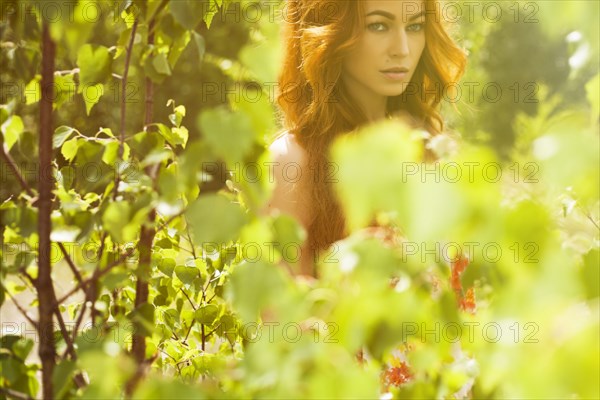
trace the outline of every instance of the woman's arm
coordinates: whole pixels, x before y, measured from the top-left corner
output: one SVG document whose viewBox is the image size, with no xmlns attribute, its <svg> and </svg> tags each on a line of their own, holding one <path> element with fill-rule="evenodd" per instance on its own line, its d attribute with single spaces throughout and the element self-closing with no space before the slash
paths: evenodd
<svg viewBox="0 0 600 400">
<path fill-rule="evenodd" d="M 311 219 L 311 215 L 308 200 L 308 192 L 309 172 L 304 149 L 300 146 L 293 134 L 286 133 L 272 143 L 268 150 L 272 156 L 275 187 L 271 198 L 266 207 L 260 212 L 265 215 L 276 209 L 295 218 L 307 232 Z M 313 276 L 314 272 L 314 264 L 313 255 L 306 243 L 300 247 L 300 259 L 295 274 Z"/>
</svg>

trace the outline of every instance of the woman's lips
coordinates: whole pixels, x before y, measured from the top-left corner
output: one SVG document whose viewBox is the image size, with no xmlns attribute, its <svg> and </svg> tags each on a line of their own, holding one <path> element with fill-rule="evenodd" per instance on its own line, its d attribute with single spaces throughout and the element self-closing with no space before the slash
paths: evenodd
<svg viewBox="0 0 600 400">
<path fill-rule="evenodd" d="M 408 75 L 408 71 L 381 71 L 381 72 L 387 79 L 392 80 L 401 80 L 405 79 Z"/>
</svg>

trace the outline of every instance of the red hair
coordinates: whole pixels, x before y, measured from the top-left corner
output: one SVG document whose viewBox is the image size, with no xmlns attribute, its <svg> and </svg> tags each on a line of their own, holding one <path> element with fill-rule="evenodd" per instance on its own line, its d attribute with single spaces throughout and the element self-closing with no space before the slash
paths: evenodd
<svg viewBox="0 0 600 400">
<path fill-rule="evenodd" d="M 310 183 L 310 204 L 313 220 L 308 229 L 308 246 L 316 252 L 323 250 L 347 234 L 343 214 L 334 194 L 331 184 L 324 178 L 330 175 L 329 147 L 336 136 L 356 129 L 368 122 L 362 110 L 350 97 L 341 82 L 342 61 L 357 42 L 364 31 L 364 1 L 346 0 L 287 0 L 283 30 L 284 50 L 283 64 L 279 77 L 279 90 L 277 98 L 284 129 L 294 134 L 306 153 L 311 176 Z M 443 120 L 438 111 L 444 88 L 461 77 L 466 67 L 466 53 L 455 44 L 448 34 L 440 12 L 440 5 L 438 0 L 424 0 L 426 13 L 425 31 L 426 43 L 420 60 L 407 89 L 402 95 L 388 98 L 387 115 L 409 116 L 411 125 L 426 130 L 433 136 L 444 130 Z"/>
</svg>

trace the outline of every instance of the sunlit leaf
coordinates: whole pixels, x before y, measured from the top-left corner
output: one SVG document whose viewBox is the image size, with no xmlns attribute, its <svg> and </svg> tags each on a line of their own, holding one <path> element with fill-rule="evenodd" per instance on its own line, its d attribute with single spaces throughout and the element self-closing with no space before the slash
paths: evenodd
<svg viewBox="0 0 600 400">
<path fill-rule="evenodd" d="M 240 206 L 233 203 L 225 197 L 213 194 L 202 196 L 188 207 L 186 215 L 190 222 L 191 227 L 193 231 L 196 245 L 201 246 L 207 244 L 212 244 L 225 243 L 236 238 L 241 228 L 246 221 L 246 216 Z"/>
</svg>

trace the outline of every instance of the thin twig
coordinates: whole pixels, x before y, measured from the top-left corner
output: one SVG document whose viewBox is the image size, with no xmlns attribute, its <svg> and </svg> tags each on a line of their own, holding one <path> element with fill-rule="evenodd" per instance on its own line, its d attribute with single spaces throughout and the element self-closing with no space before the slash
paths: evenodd
<svg viewBox="0 0 600 400">
<path fill-rule="evenodd" d="M 80 69 L 79 68 L 75 68 L 71 70 L 55 71 L 55 76 L 61 76 L 74 74 L 78 74 L 80 73 Z M 115 78 L 121 80 L 122 78 L 123 77 L 115 73 L 110 74 Z"/>
<path fill-rule="evenodd" d="M 192 318 L 192 322 L 189 327 L 187 331 L 184 339 L 182 343 L 183 344 L 187 345 L 187 340 L 192 329 L 194 325 L 194 321 Z"/>
<path fill-rule="evenodd" d="M 98 253 L 98 263 L 92 275 L 90 284 L 85 291 L 85 301 L 91 301 L 90 311 L 91 309 L 90 316 L 93 324 L 96 317 L 96 311 L 95 304 L 97 296 L 97 282 L 101 268 L 102 259 L 106 245 L 106 239 L 108 235 L 106 231 L 103 231 L 101 235 L 101 242 L 100 247 Z"/>
<path fill-rule="evenodd" d="M 183 288 L 180 288 L 181 291 L 185 296 L 194 310 L 195 312 L 197 309 L 197 307 L 195 306 L 190 298 Z"/>
<path fill-rule="evenodd" d="M 590 214 L 586 213 L 585 212 L 586 217 L 590 220 L 595 227 L 600 230 L 600 226 L 595 221 Z"/>
<path fill-rule="evenodd" d="M 211 298 L 206 301 L 206 303 L 210 303 L 216 296 L 218 294 L 214 293 L 212 297 L 211 295 Z"/>
<path fill-rule="evenodd" d="M 97 275 L 89 278 L 83 281 L 68 292 L 60 298 L 56 303 L 61 304 L 67 299 L 78 291 L 85 288 L 89 284 L 93 281 L 100 278 L 109 272 L 113 268 L 121 264 L 126 260 L 130 253 L 123 253 L 119 259 L 114 262 L 110 264 L 104 269 L 99 271 Z"/>
<path fill-rule="evenodd" d="M 30 400 L 34 399 L 26 394 L 6 388 L 0 388 L 0 393 L 2 393 L 8 396 L 8 397 L 12 397 L 21 400 Z"/>
<path fill-rule="evenodd" d="M 126 52 L 125 67 L 122 82 L 120 116 L 120 129 L 119 138 L 118 159 L 121 160 L 123 159 L 125 140 L 126 118 L 126 108 L 127 102 L 125 101 L 127 93 L 126 92 L 131 57 L 135 36 L 139 20 L 136 18 L 131 30 L 129 43 Z M 118 188 L 120 180 L 120 176 L 119 171 L 115 171 L 115 176 L 113 192 L 113 200 L 115 200 L 118 194 Z"/>
<path fill-rule="evenodd" d="M 87 307 L 87 301 L 82 302 L 82 306 L 74 327 L 72 335 L 73 335 L 73 340 L 75 340 L 78 333 L 79 328 L 85 314 Z"/>
<path fill-rule="evenodd" d="M 69 75 L 74 74 L 78 74 L 80 73 L 80 69 L 79 68 L 75 68 L 71 70 L 68 70 L 56 71 L 53 73 L 57 76 Z"/>
<path fill-rule="evenodd" d="M 58 245 L 66 260 L 68 265 L 79 283 L 83 283 L 83 279 L 80 273 L 76 267 L 70 256 L 68 254 L 66 249 L 63 244 L 59 242 Z"/>
<path fill-rule="evenodd" d="M 33 325 L 37 330 L 38 327 L 38 323 L 31 318 L 27 313 L 24 308 L 20 306 L 20 305 L 4 285 L 3 283 L 0 283 L 4 291 L 9 297 L 13 303 L 24 317 L 26 318 L 29 323 Z"/>
<path fill-rule="evenodd" d="M 27 193 L 31 198 L 36 197 L 33 191 L 29 185 L 25 180 L 19 171 L 17 167 L 15 162 L 10 154 L 7 150 L 4 144 L 1 146 L 2 150 L 1 154 L 0 154 L 9 166 L 19 182 L 21 186 Z"/>
<path fill-rule="evenodd" d="M 190 245 L 192 250 L 192 254 L 195 260 L 196 259 L 199 257 L 197 257 L 194 244 L 191 238 L 191 236 L 189 230 L 189 224 L 186 224 L 186 236 L 188 241 Z"/>
<path fill-rule="evenodd" d="M 180 211 L 180 212 L 172 216 L 163 223 L 156 228 L 156 230 L 157 232 L 163 230 L 163 229 L 167 229 L 169 224 L 177 218 L 181 216 L 186 212 L 184 211 Z"/>
<path fill-rule="evenodd" d="M 67 351 L 71 356 L 72 359 L 74 360 L 78 359 L 73 345 L 73 341 L 70 336 L 67 330 L 59 308 L 55 307 L 54 313 L 59 323 L 61 334 L 66 343 Z"/>
<path fill-rule="evenodd" d="M 215 328 L 207 334 L 206 334 L 205 338 L 208 339 L 218 328 L 218 326 Z M 204 339 L 204 335 L 203 333 L 203 337 Z"/>
<path fill-rule="evenodd" d="M 156 9 L 152 16 L 149 20 L 149 28 L 148 35 L 154 35 L 156 27 L 156 26 L 155 22 L 158 17 L 159 13 L 164 9 L 169 2 L 169 0 L 163 0 Z"/>
<path fill-rule="evenodd" d="M 175 366 L 177 367 L 179 374 L 181 374 L 181 370 L 177 361 L 174 357 L 169 354 L 162 349 L 159 349 L 159 351 L 169 357 L 175 361 Z"/>
<path fill-rule="evenodd" d="M 30 275 L 23 269 L 20 270 L 20 275 L 17 275 L 20 280 L 26 285 L 29 290 L 35 290 L 35 282 L 34 278 Z M 28 280 L 23 279 L 21 275 L 25 276 Z"/>
</svg>

